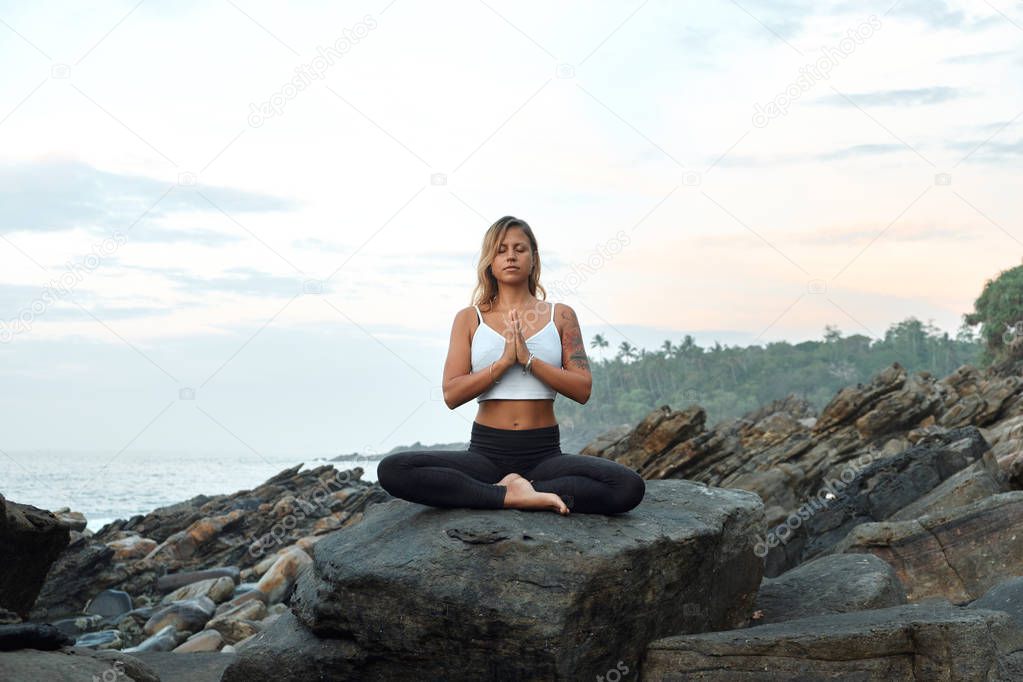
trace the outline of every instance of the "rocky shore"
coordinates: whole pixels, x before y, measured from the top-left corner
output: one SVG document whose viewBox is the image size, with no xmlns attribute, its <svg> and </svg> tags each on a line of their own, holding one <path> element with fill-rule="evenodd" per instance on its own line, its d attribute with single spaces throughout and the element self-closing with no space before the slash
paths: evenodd
<svg viewBox="0 0 1023 682">
<path fill-rule="evenodd" d="M 393 499 L 375 484 L 360 481 L 361 469 L 288 469 L 252 491 L 189 500 L 88 533 L 84 519 L 69 510 L 50 512 L 0 500 L 0 679 L 38 679 L 36 671 L 65 670 L 65 679 L 183 679 L 258 682 L 262 680 L 781 680 L 1023 680 L 1023 380 L 1017 371 L 961 369 L 941 379 L 893 364 L 864 384 L 843 388 L 819 414 L 793 396 L 708 428 L 701 406 L 659 407 L 634 427 L 605 434 L 581 451 L 635 468 L 648 480 L 647 497 L 632 513 L 614 516 L 430 508 Z"/>
</svg>

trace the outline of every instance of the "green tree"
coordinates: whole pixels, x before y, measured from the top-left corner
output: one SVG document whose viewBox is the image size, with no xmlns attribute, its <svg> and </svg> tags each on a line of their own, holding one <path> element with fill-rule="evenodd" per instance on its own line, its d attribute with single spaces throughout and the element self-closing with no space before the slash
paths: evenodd
<svg viewBox="0 0 1023 682">
<path fill-rule="evenodd" d="M 980 336 L 984 344 L 983 364 L 987 365 L 1023 359 L 1023 265 L 1002 271 L 996 279 L 987 281 L 982 292 L 974 303 L 974 311 L 963 316 L 965 324 L 972 326 L 981 325 Z"/>
</svg>

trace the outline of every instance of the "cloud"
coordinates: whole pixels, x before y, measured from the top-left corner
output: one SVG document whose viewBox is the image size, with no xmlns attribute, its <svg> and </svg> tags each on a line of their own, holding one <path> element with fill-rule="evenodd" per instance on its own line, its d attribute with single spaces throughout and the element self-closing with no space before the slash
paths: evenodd
<svg viewBox="0 0 1023 682">
<path fill-rule="evenodd" d="M 213 292 L 220 292 L 244 295 L 261 296 L 292 296 L 302 291 L 303 281 L 300 277 L 283 277 L 244 267 L 226 269 L 224 276 L 212 277 L 201 277 L 179 268 L 170 268 L 125 266 L 134 269 L 138 269 L 150 274 L 156 274 L 164 277 L 173 283 L 177 289 L 190 294 L 207 294 Z"/>
<path fill-rule="evenodd" d="M 982 163 L 1000 163 L 1007 160 L 1018 159 L 1023 153 L 1023 137 L 1013 142 L 1000 142 L 996 140 L 981 140 L 947 143 L 946 148 L 960 153 L 969 154 L 967 161 Z"/>
<path fill-rule="evenodd" d="M 126 230 L 142 218 L 147 222 L 177 212 L 219 213 L 218 208 L 229 214 L 249 212 L 291 211 L 297 206 L 287 199 L 222 187 L 178 185 L 144 176 L 106 172 L 79 161 L 19 162 L 0 165 L 0 234 L 22 231 L 51 232 L 80 228 L 108 232 L 112 229 Z M 183 240 L 222 243 L 235 238 L 204 231 L 182 231 L 165 228 L 153 229 L 147 225 L 145 229 L 132 230 L 132 238 L 144 241 L 172 241 Z"/>
<path fill-rule="evenodd" d="M 970 18 L 961 10 L 957 9 L 953 10 L 945 0 L 899 0 L 890 13 L 890 16 L 906 17 L 919 20 L 933 28 L 946 29 L 955 29 L 972 31 L 979 30 L 1004 22 L 1004 18 L 993 12 L 989 15 L 978 18 Z"/>
<path fill-rule="evenodd" d="M 1002 57 L 1012 56 L 1016 53 L 1009 51 L 993 51 L 989 52 L 983 52 L 951 56 L 944 59 L 942 63 L 959 64 L 984 64 L 998 59 Z"/>
<path fill-rule="evenodd" d="M 967 93 L 959 88 L 941 86 L 911 89 L 900 89 L 853 94 L 847 95 L 857 106 L 906 106 L 936 104 L 942 103 L 963 97 Z M 854 107 L 853 103 L 839 95 L 834 95 L 815 99 L 816 103 L 833 106 Z"/>
<path fill-rule="evenodd" d="M 812 158 L 823 161 L 828 161 L 852 158 L 855 157 L 892 153 L 907 151 L 905 146 L 901 144 L 861 144 L 829 152 L 822 153 Z"/>
</svg>

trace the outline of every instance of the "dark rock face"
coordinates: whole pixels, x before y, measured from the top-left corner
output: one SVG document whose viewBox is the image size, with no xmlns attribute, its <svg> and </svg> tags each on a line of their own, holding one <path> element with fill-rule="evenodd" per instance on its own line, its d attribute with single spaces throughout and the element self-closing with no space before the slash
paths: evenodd
<svg viewBox="0 0 1023 682">
<path fill-rule="evenodd" d="M 301 574 L 291 603 L 302 630 L 284 633 L 283 617 L 244 648 L 224 679 L 253 681 L 279 679 L 286 670 L 274 661 L 296 659 L 291 673 L 306 680 L 327 670 L 333 679 L 556 680 L 595 679 L 623 661 L 635 670 L 648 642 L 666 634 L 740 627 L 748 623 L 763 564 L 753 551 L 756 535 L 764 526 L 762 502 L 755 494 L 681 481 L 652 481 L 639 508 L 618 517 L 580 514 L 569 516 L 513 510 L 432 509 L 398 500 L 374 507 L 361 524 L 317 543 L 312 567 Z"/>
<path fill-rule="evenodd" d="M 1010 682 L 1023 673 L 1023 633 L 1007 614 L 997 611 L 961 609 L 942 600 L 879 609 L 805 618 L 740 630 L 668 637 L 651 643 L 641 676 L 644 681 L 697 679 L 709 682 L 803 680 L 954 680 L 964 682 Z"/>
<path fill-rule="evenodd" d="M 976 427 L 970 426 L 934 434 L 894 456 L 866 461 L 862 467 L 849 469 L 821 489 L 820 494 L 806 506 L 806 518 L 796 527 L 785 523 L 768 536 L 781 540 L 771 548 L 767 558 L 766 575 L 773 577 L 805 560 L 821 555 L 859 524 L 884 520 L 937 487 L 941 482 L 973 463 L 990 447 Z"/>
<path fill-rule="evenodd" d="M 70 533 L 68 525 L 49 512 L 29 505 L 23 505 L 8 501 L 0 494 L 0 609 L 10 610 L 26 618 L 36 600 L 52 564 L 68 544 Z"/>
<path fill-rule="evenodd" d="M 757 596 L 756 609 L 764 615 L 757 621 L 759 625 L 813 616 L 889 607 L 907 603 L 905 591 L 891 565 L 871 554 L 838 554 L 823 556 L 805 563 L 775 578 L 765 578 L 762 582 Z"/>
</svg>

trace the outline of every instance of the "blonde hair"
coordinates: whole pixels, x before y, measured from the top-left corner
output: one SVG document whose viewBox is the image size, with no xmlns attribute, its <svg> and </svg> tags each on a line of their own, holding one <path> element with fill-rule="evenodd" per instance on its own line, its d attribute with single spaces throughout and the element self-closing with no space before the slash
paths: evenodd
<svg viewBox="0 0 1023 682">
<path fill-rule="evenodd" d="M 539 281 L 541 266 L 537 243 L 534 233 L 526 221 L 510 216 L 504 216 L 491 225 L 484 234 L 477 269 L 477 284 L 472 295 L 472 304 L 477 305 L 491 304 L 498 294 L 498 282 L 492 271 L 492 264 L 507 231 L 512 228 L 521 228 L 529 241 L 534 267 L 529 274 L 528 283 L 529 293 L 541 300 L 546 300 L 546 291 Z M 537 291 L 541 292 L 542 296 L 537 296 Z"/>
</svg>

